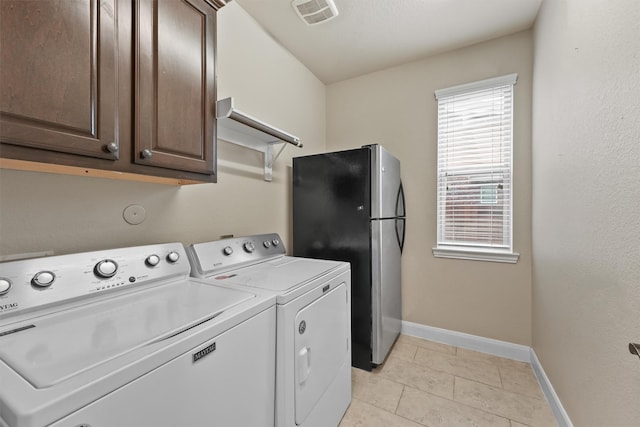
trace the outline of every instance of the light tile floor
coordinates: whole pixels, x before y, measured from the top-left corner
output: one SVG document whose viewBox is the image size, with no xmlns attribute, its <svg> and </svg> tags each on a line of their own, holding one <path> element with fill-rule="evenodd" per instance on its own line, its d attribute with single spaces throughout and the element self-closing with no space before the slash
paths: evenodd
<svg viewBox="0 0 640 427">
<path fill-rule="evenodd" d="M 401 334 L 384 363 L 372 372 L 352 368 L 352 401 L 339 427 L 408 427 L 473 426 L 538 427 L 558 426 L 529 363 L 521 362 L 407 336 Z"/>
</svg>

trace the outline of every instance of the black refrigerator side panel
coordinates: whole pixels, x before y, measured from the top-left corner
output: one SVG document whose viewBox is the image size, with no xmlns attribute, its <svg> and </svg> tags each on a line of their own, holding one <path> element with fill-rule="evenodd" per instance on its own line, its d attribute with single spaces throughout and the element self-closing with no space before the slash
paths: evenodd
<svg viewBox="0 0 640 427">
<path fill-rule="evenodd" d="M 371 209 L 370 200 L 370 149 L 358 149 L 346 151 L 293 158 L 293 256 L 344 261 L 351 263 L 352 281 L 352 365 L 369 371 L 372 367 L 371 330 L 372 326 L 371 309 L 372 305 L 371 286 L 371 234 L 369 218 Z"/>
</svg>

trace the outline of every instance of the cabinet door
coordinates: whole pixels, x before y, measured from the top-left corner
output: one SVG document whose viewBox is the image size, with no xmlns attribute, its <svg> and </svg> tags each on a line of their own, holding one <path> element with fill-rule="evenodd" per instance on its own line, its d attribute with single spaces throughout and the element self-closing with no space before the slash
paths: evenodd
<svg viewBox="0 0 640 427">
<path fill-rule="evenodd" d="M 40 0 L 34 1 L 14 0 L 1 0 L 0 5 L 0 99 L 0 139 L 3 143 L 116 160 L 118 139 L 116 117 L 117 68 L 116 57 L 115 9 L 114 0 Z"/>
<path fill-rule="evenodd" d="M 215 75 L 214 71 L 216 10 L 203 0 L 159 1 L 149 0 L 138 0 L 136 4 L 135 67 L 135 124 L 134 159 L 136 163 L 201 173 L 213 174 L 215 161 Z"/>
</svg>

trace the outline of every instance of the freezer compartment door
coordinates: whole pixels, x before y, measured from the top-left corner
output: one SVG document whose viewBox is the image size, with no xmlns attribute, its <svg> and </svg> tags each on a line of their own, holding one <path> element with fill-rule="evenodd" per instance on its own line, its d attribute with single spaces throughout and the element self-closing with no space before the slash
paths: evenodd
<svg viewBox="0 0 640 427">
<path fill-rule="evenodd" d="M 371 221 L 372 233 L 372 349 L 372 364 L 381 364 L 384 360 L 395 340 L 400 333 L 402 309 L 401 290 L 401 241 L 398 234 L 398 220 L 394 219 Z"/>
<path fill-rule="evenodd" d="M 371 157 L 371 219 L 400 217 L 405 215 L 404 202 L 404 195 L 401 182 L 400 173 L 400 161 L 380 145 L 371 145 L 372 154 Z"/>
<path fill-rule="evenodd" d="M 368 231 L 352 227 L 367 223 L 371 215 L 370 196 L 370 152 L 367 148 L 293 158 L 293 191 L 294 251 L 319 250 L 328 245 L 336 245 L 332 242 L 337 239 L 348 240 L 350 236 L 362 234 L 368 235 Z"/>
</svg>

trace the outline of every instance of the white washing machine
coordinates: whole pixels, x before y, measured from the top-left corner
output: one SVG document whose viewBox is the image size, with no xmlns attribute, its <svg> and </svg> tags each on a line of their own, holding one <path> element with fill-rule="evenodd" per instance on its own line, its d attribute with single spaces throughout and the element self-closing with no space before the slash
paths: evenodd
<svg viewBox="0 0 640 427">
<path fill-rule="evenodd" d="M 189 245 L 187 250 L 192 266 L 192 274 L 217 284 L 250 292 L 268 292 L 276 296 L 277 309 L 276 392 L 276 426 L 281 427 L 334 427 L 338 425 L 351 401 L 351 364 L 350 265 L 344 262 L 319 260 L 286 256 L 284 247 L 278 234 L 265 234 Z"/>
<path fill-rule="evenodd" d="M 179 243 L 173 243 L 0 263 L 0 425 L 12 427 L 56 426 L 113 427 L 267 426 L 274 424 L 275 350 L 275 297 L 246 289 L 234 290 L 189 278 L 190 268 L 184 247 Z"/>
</svg>

